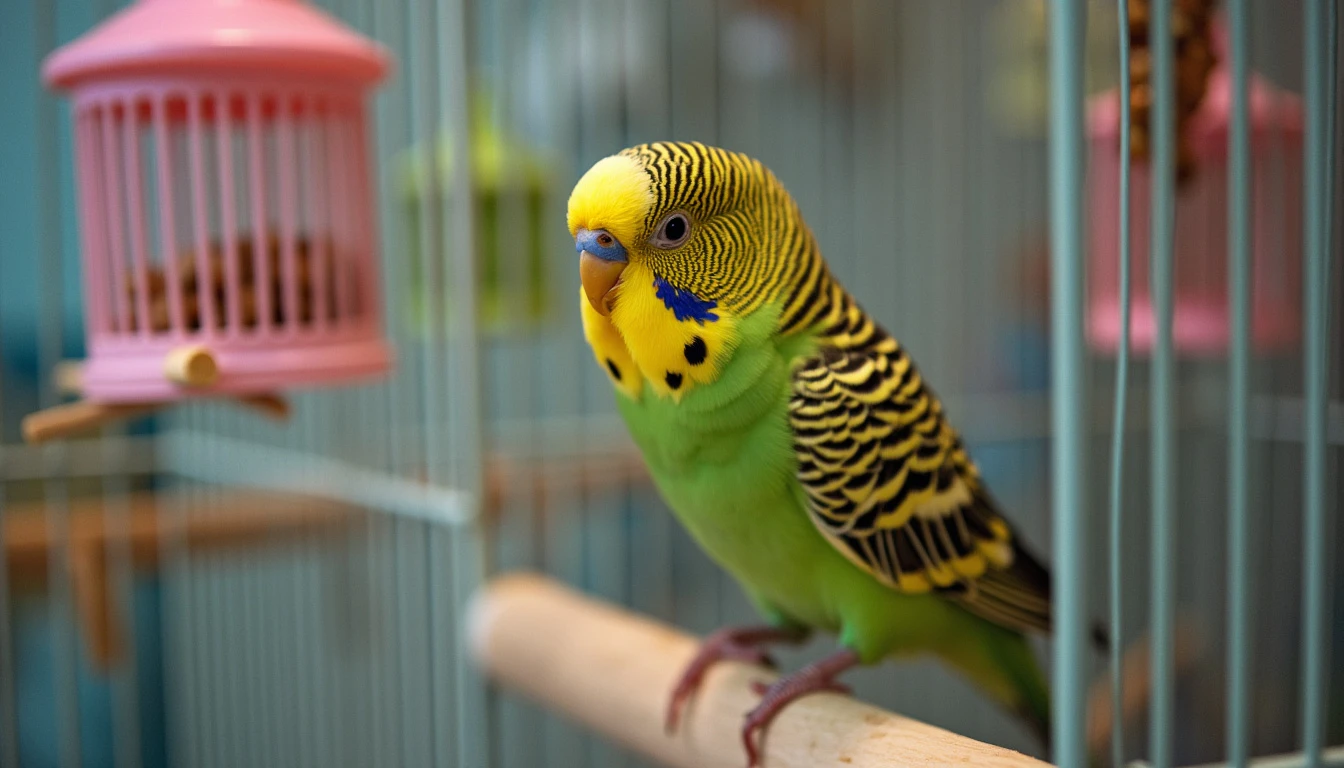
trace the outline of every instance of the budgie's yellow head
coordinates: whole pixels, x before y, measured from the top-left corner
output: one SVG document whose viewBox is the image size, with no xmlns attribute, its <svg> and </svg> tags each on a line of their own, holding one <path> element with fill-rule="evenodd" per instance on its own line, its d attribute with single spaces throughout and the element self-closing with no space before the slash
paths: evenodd
<svg viewBox="0 0 1344 768">
<path fill-rule="evenodd" d="M 696 143 L 666 143 L 636 146 L 597 162 L 578 182 L 569 199 L 568 224 L 581 257 L 585 288 L 596 309 L 605 314 L 619 301 L 622 281 L 613 284 L 616 292 L 598 291 L 624 268 L 610 265 L 637 265 L 645 267 L 680 292 L 693 294 L 701 303 L 712 302 L 739 315 L 771 300 L 770 288 L 779 289 L 787 255 L 778 251 L 779 239 L 805 234 L 795 206 L 773 175 L 758 162 L 746 156 Z"/>
<path fill-rule="evenodd" d="M 578 182 L 569 198 L 568 223 L 579 257 L 586 326 L 607 323 L 620 335 L 642 373 L 658 391 L 680 397 L 692 384 L 710 382 L 738 339 L 735 333 L 745 318 L 760 311 L 774 315 L 768 329 L 790 331 L 790 308 L 807 299 L 807 286 L 817 284 L 826 270 L 791 197 L 767 169 L 747 156 L 695 143 L 657 143 L 633 147 L 597 162 Z M 631 384 L 611 357 L 605 360 L 619 386 Z"/>
</svg>

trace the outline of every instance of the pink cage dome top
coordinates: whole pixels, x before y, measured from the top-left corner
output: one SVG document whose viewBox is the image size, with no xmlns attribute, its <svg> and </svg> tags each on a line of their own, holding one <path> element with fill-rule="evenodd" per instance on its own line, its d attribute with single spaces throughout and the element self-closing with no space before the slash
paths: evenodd
<svg viewBox="0 0 1344 768">
<path fill-rule="evenodd" d="M 124 76 L 149 75 L 171 72 L 178 74 L 261 71 L 371 84 L 380 80 L 388 69 L 388 58 L 380 46 L 351 31 L 301 0 L 139 0 L 84 36 L 55 52 L 44 64 L 43 75 L 48 86 L 68 89 L 91 81 Z"/>
</svg>

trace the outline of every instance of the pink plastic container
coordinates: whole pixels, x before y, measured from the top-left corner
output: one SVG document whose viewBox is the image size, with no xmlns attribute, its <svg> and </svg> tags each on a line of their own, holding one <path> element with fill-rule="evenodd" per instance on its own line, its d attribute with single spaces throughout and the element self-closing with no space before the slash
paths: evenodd
<svg viewBox="0 0 1344 768">
<path fill-rule="evenodd" d="M 1300 101 L 1252 75 L 1250 86 L 1252 193 L 1252 333 L 1254 346 L 1262 351 L 1290 348 L 1298 342 L 1301 288 L 1301 220 L 1302 114 Z M 1173 342 L 1179 351 L 1197 355 L 1222 354 L 1229 342 L 1228 259 L 1228 150 L 1232 83 L 1222 67 L 1212 72 L 1205 100 L 1190 125 L 1199 161 L 1195 177 L 1178 191 L 1176 214 Z M 1106 353 L 1118 350 L 1120 331 L 1118 267 L 1119 102 L 1116 91 L 1096 96 L 1089 107 L 1089 156 L 1090 244 L 1088 339 L 1093 348 Z M 1131 179 L 1131 349 L 1144 352 L 1152 347 L 1155 329 L 1148 282 L 1151 204 L 1148 165 L 1134 164 Z M 1224 47 L 1219 61 L 1229 60 Z"/>
<path fill-rule="evenodd" d="M 384 338 L 376 231 L 369 170 L 366 96 L 388 69 L 382 50 L 299 0 L 140 0 L 91 32 L 57 51 L 44 64 L 46 84 L 72 92 L 79 212 L 82 233 L 88 357 L 83 376 L 84 396 L 90 400 L 125 402 L 160 401 L 200 395 L 258 393 L 373 376 L 389 369 L 391 352 Z M 215 361 L 219 376 L 207 386 L 187 386 L 166 373 L 168 356 L 187 347 L 204 349 Z"/>
</svg>

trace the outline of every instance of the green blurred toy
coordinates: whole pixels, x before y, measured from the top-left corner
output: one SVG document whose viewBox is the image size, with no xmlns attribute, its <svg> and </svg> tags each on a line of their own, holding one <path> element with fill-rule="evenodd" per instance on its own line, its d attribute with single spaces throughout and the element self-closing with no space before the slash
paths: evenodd
<svg viewBox="0 0 1344 768">
<path fill-rule="evenodd" d="M 554 179 L 554 165 L 543 151 L 505 133 L 491 124 L 488 97 L 478 95 L 472 138 L 480 312 L 479 320 L 482 330 L 493 333 L 514 332 L 537 327 L 550 310 L 543 257 L 545 207 Z M 405 149 L 394 164 L 404 212 L 411 272 L 411 299 L 402 310 L 411 329 L 424 330 L 421 217 L 428 211 L 437 218 L 444 209 L 445 197 L 451 197 L 453 162 L 452 136 L 445 131 L 435 142 L 433 166 L 426 162 L 426 152 L 420 145 Z M 451 302 L 453 274 L 451 249 L 441 246 L 448 289 L 446 301 Z M 442 242 L 452 242 L 451 220 L 444 223 Z M 519 217 L 518 221 L 501 221 L 504 216 Z M 507 253 L 505 248 L 522 250 Z"/>
</svg>

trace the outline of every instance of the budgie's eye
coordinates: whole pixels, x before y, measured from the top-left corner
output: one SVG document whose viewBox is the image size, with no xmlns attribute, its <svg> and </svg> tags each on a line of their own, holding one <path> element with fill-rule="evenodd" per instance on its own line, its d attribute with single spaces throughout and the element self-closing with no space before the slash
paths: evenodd
<svg viewBox="0 0 1344 768">
<path fill-rule="evenodd" d="M 685 214 L 679 212 L 671 214 L 665 218 L 651 239 L 651 243 L 658 248 L 669 249 L 679 247 L 687 240 L 690 230 L 690 224 Z"/>
</svg>

